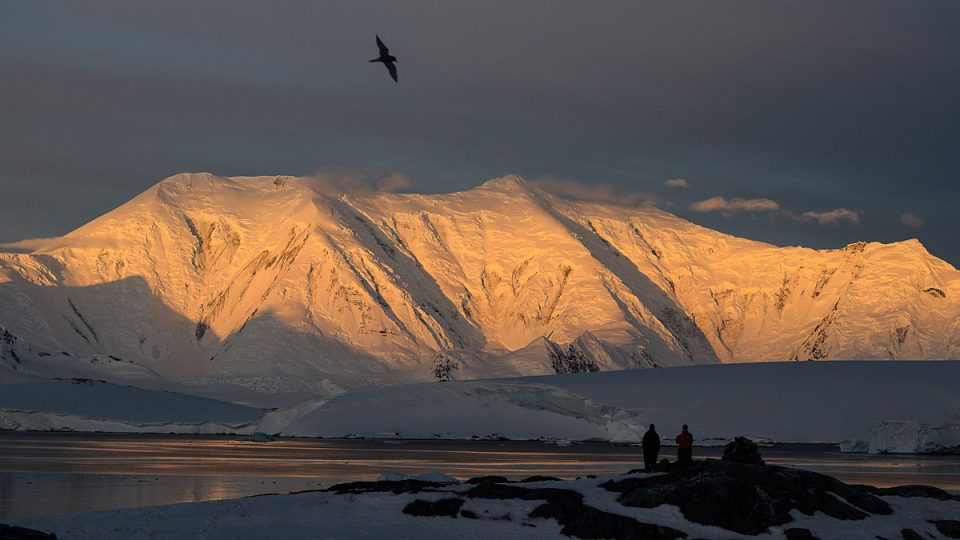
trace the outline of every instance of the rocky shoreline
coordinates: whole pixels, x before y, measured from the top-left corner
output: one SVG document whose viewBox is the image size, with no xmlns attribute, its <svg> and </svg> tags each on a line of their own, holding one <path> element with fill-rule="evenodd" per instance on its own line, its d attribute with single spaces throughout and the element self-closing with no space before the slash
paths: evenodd
<svg viewBox="0 0 960 540">
<path fill-rule="evenodd" d="M 846 484 L 826 475 L 802 470 L 760 463 L 745 463 L 729 460 L 699 460 L 684 464 L 662 462 L 650 476 L 639 470 L 631 471 L 623 479 L 606 481 L 598 487 L 617 494 L 617 501 L 625 507 L 652 508 L 668 505 L 678 507 L 684 518 L 692 522 L 750 536 L 779 531 L 788 539 L 818 538 L 810 529 L 791 526 L 793 511 L 812 516 L 819 513 L 837 520 L 862 520 L 871 516 L 891 516 L 895 511 L 882 497 L 926 498 L 938 501 L 960 501 L 959 497 L 929 486 L 906 486 L 882 488 Z M 683 531 L 600 510 L 585 504 L 583 495 L 575 489 L 564 489 L 559 478 L 531 477 L 516 482 L 495 475 L 470 479 L 457 486 L 413 479 L 339 484 L 328 489 L 336 494 L 360 494 L 377 492 L 450 495 L 442 498 L 417 498 L 404 507 L 403 512 L 408 515 L 480 519 L 476 514 L 462 508 L 469 499 L 490 499 L 540 502 L 527 517 L 555 519 L 561 526 L 563 535 L 596 540 L 602 538 L 671 540 L 691 537 Z M 939 533 L 950 538 L 960 538 L 959 520 L 929 520 Z M 911 527 L 904 527 L 900 535 L 906 540 L 923 537 Z M 552 487 L 539 487 L 548 482 Z"/>
</svg>

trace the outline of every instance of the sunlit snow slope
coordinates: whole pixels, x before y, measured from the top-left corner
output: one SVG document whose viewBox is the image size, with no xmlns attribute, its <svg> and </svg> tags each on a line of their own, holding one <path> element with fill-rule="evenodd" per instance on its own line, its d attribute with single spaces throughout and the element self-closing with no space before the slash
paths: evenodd
<svg viewBox="0 0 960 540">
<path fill-rule="evenodd" d="M 207 174 L 182 174 L 164 180 L 126 204 L 63 237 L 44 242 L 31 253 L 0 253 L 0 366 L 47 375 L 82 365 L 85 373 L 109 380 L 161 378 L 244 386 L 263 391 L 317 391 L 433 378 L 436 364 L 457 379 L 728 362 L 859 358 L 960 359 L 960 273 L 913 240 L 893 244 L 857 243 L 835 251 L 776 247 L 707 230 L 661 210 L 567 201 L 545 194 L 515 176 L 492 180 L 470 191 L 440 195 L 332 192 L 322 181 L 289 177 L 223 178 Z"/>
</svg>

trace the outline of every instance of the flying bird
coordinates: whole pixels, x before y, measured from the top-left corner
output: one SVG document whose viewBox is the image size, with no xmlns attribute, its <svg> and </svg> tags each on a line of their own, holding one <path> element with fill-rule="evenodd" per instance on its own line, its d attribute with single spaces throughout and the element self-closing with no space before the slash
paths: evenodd
<svg viewBox="0 0 960 540">
<path fill-rule="evenodd" d="M 379 37 L 380 36 L 376 35 L 376 41 L 379 51 L 379 57 L 369 61 L 372 62 L 380 62 L 384 64 L 388 70 L 392 79 L 396 82 L 398 82 L 397 70 L 396 66 L 397 58 L 389 54 L 389 50 Z"/>
</svg>

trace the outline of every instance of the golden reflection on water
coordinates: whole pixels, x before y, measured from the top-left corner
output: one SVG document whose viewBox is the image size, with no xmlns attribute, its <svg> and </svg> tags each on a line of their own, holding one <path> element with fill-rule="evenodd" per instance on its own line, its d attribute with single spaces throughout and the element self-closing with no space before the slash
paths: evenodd
<svg viewBox="0 0 960 540">
<path fill-rule="evenodd" d="M 311 489 L 347 481 L 376 479 L 382 472 L 417 473 L 437 470 L 458 478 L 497 474 L 512 477 L 546 475 L 567 478 L 596 474 L 621 473 L 638 466 L 640 450 L 633 446 L 591 443 L 560 447 L 538 442 L 506 441 L 404 441 L 287 439 L 271 442 L 246 441 L 228 437 L 34 433 L 0 433 L 0 520 L 36 515 L 241 497 L 249 495 Z M 920 483 L 960 492 L 960 457 L 886 456 L 846 455 L 827 447 L 777 447 L 762 449 L 767 463 L 805 468 L 830 474 L 847 482 L 886 486 Z M 719 457 L 720 448 L 696 448 L 697 457 Z M 674 449 L 665 447 L 661 455 L 673 459 Z"/>
</svg>

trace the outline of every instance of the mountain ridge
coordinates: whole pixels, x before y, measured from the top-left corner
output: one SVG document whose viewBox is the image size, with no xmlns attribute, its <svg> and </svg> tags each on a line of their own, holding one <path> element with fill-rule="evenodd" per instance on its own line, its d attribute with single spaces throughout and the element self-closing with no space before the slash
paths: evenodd
<svg viewBox="0 0 960 540">
<path fill-rule="evenodd" d="M 17 340 L 19 364 L 10 359 L 11 344 L 1 351 L 7 365 L 26 370 L 31 356 L 49 372 L 51 361 L 38 359 L 39 350 L 72 363 L 110 355 L 176 380 L 223 380 L 280 391 L 323 382 L 348 387 L 430 379 L 439 361 L 455 379 L 727 362 L 859 358 L 960 358 L 960 271 L 929 253 L 917 239 L 888 244 L 859 242 L 834 250 L 774 246 L 713 231 L 658 209 L 560 199 L 513 175 L 489 181 L 471 190 L 441 195 L 401 194 L 343 189 L 325 180 L 283 176 L 222 178 L 208 173 L 185 173 L 162 180 L 127 203 L 61 237 L 36 242 L 31 253 L 0 253 L 0 327 Z"/>
</svg>

